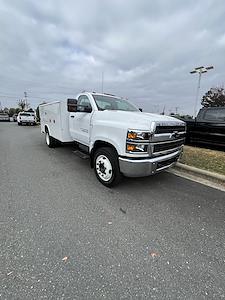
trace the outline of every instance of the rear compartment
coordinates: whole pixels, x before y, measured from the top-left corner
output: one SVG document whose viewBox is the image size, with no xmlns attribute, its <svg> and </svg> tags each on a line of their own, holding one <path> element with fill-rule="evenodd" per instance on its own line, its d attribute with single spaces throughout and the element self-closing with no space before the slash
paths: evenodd
<svg viewBox="0 0 225 300">
<path fill-rule="evenodd" d="M 73 141 L 70 134 L 69 125 L 69 113 L 67 110 L 67 106 L 66 102 L 62 101 L 57 101 L 49 103 L 40 105 L 39 110 L 40 110 L 41 128 L 41 132 L 46 134 L 47 130 L 51 136 L 55 139 L 59 141 L 64 143 L 67 142 L 71 142 Z"/>
</svg>

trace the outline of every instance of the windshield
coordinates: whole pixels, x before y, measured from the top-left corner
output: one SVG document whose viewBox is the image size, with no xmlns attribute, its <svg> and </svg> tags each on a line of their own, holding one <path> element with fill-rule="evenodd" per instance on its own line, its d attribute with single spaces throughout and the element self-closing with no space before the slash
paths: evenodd
<svg viewBox="0 0 225 300">
<path fill-rule="evenodd" d="M 130 111 L 139 111 L 137 108 L 127 101 L 119 98 L 106 96 L 100 95 L 93 95 L 93 97 L 99 110 L 101 111 L 106 110 L 113 110 Z"/>
<path fill-rule="evenodd" d="M 225 110 L 221 108 L 222 109 L 218 108 L 214 108 L 216 109 L 212 109 L 206 110 L 204 117 L 207 120 L 211 121 L 215 120 L 216 122 L 216 120 L 221 121 L 225 121 Z"/>
</svg>

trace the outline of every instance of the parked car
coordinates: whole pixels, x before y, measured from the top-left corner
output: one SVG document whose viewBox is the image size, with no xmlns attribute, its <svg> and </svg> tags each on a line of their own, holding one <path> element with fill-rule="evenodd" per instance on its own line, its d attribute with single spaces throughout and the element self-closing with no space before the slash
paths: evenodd
<svg viewBox="0 0 225 300">
<path fill-rule="evenodd" d="M 225 107 L 211 107 L 207 108 L 201 108 L 197 116 L 194 120 L 186 120 L 187 128 L 187 134 L 186 143 L 195 143 L 212 145 L 216 146 L 225 147 Z"/>
<path fill-rule="evenodd" d="M 10 122 L 10 118 L 8 114 L 6 113 L 0 112 L 0 121 Z"/>
<path fill-rule="evenodd" d="M 152 175 L 168 168 L 176 163 L 181 153 L 185 135 L 185 124 L 184 122 L 171 117 L 141 112 L 136 106 L 121 98 L 111 95 L 85 92 L 77 95 L 77 99 L 69 99 L 66 101 L 57 101 L 50 103 L 40 105 L 41 131 L 45 134 L 46 144 L 50 147 L 56 146 L 59 142 L 63 143 L 72 142 L 76 144 L 78 149 L 77 154 L 82 157 L 89 156 L 91 165 L 99 181 L 105 186 L 110 187 L 116 184 L 120 181 L 122 174 L 129 177 L 138 177 Z"/>
<path fill-rule="evenodd" d="M 27 125 L 36 125 L 36 120 L 35 113 L 31 112 L 19 112 L 17 118 L 17 122 L 19 126 L 24 124 Z"/>
<path fill-rule="evenodd" d="M 14 122 L 17 122 L 17 118 L 18 114 L 14 114 L 12 117 Z"/>
</svg>

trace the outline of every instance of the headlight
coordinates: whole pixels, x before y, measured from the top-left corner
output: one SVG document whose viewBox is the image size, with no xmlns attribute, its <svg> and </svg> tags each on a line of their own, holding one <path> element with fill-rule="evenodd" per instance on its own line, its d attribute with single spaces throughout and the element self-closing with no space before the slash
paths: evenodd
<svg viewBox="0 0 225 300">
<path fill-rule="evenodd" d="M 142 153 L 146 152 L 147 154 L 148 150 L 148 145 L 144 144 L 133 144 L 127 143 L 126 146 L 126 151 L 129 152 L 144 152 Z"/>
<path fill-rule="evenodd" d="M 130 140 L 149 140 L 150 136 L 150 132 L 139 131 L 133 130 L 128 130 L 127 135 L 127 139 Z"/>
</svg>

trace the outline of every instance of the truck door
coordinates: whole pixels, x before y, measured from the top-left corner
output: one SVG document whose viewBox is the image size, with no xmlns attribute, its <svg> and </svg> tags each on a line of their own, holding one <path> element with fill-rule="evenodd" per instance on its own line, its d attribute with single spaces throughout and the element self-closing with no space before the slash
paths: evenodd
<svg viewBox="0 0 225 300">
<path fill-rule="evenodd" d="M 91 117 L 93 113 L 90 101 L 86 95 L 80 95 L 78 99 L 76 112 L 70 112 L 70 119 L 69 123 L 70 129 L 70 133 L 73 139 L 83 144 L 89 146 L 90 128 Z"/>
</svg>

